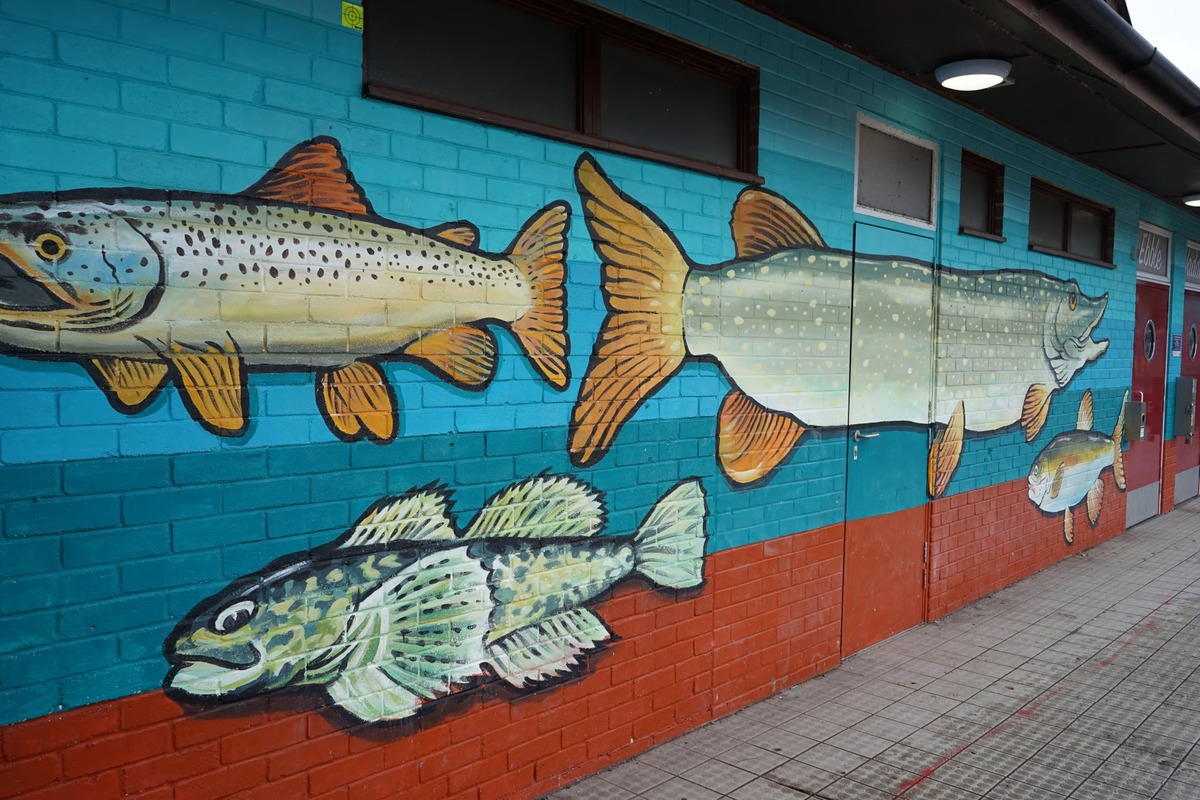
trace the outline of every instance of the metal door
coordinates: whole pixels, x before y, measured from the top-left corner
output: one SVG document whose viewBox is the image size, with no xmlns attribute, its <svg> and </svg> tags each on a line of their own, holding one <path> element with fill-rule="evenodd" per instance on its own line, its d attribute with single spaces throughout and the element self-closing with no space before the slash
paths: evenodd
<svg viewBox="0 0 1200 800">
<path fill-rule="evenodd" d="M 1144 441 L 1131 442 L 1126 459 L 1127 483 L 1127 527 L 1159 514 L 1162 487 L 1163 437 L 1167 352 L 1170 344 L 1168 330 L 1169 288 L 1162 285 L 1138 282 L 1136 292 L 1132 400 L 1144 399 L 1146 406 L 1146 429 Z"/>
<path fill-rule="evenodd" d="M 927 478 L 932 376 L 934 307 L 934 239 L 858 222 L 855 226 L 853 306 L 851 316 L 851 359 L 848 410 L 845 552 L 843 584 L 843 657 L 924 621 L 926 605 L 925 556 L 928 529 Z"/>
<path fill-rule="evenodd" d="M 1177 504 L 1200 493 L 1200 431 L 1196 431 L 1189 439 L 1182 436 L 1175 437 L 1177 471 L 1175 497 Z M 1200 292 L 1190 290 L 1185 293 L 1182 334 L 1181 375 L 1200 379 Z"/>
</svg>

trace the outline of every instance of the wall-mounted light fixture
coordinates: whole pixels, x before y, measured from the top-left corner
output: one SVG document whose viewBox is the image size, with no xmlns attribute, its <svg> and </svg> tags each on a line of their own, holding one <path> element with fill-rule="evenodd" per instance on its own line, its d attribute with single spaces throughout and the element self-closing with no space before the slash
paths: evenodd
<svg viewBox="0 0 1200 800">
<path fill-rule="evenodd" d="M 957 91 L 976 91 L 993 87 L 1005 82 L 1011 70 L 1011 62 L 997 59 L 969 59 L 949 63 L 935 68 L 935 78 L 943 87 Z"/>
<path fill-rule="evenodd" d="M 1200 207 L 1200 193 L 1192 194 L 1182 197 L 1182 202 L 1189 207 Z"/>
</svg>

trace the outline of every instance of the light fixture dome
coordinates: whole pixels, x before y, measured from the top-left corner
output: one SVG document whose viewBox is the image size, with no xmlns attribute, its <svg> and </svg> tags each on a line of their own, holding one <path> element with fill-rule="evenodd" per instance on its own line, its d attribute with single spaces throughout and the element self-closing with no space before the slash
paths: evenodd
<svg viewBox="0 0 1200 800">
<path fill-rule="evenodd" d="M 1002 83 L 1006 80 L 1011 70 L 1010 62 L 997 59 L 970 59 L 949 63 L 936 68 L 935 77 L 940 84 L 946 88 L 957 91 L 976 91 L 993 87 Z"/>
<path fill-rule="evenodd" d="M 1190 194 L 1182 197 L 1182 202 L 1189 207 L 1200 207 L 1200 192 L 1195 194 Z"/>
</svg>

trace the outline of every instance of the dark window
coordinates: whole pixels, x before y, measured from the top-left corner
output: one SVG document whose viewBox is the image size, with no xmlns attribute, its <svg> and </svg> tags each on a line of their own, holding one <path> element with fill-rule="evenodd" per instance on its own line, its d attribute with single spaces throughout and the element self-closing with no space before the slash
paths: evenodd
<svg viewBox="0 0 1200 800">
<path fill-rule="evenodd" d="M 934 220 L 936 145 L 864 117 L 860 117 L 858 126 L 856 187 L 855 204 L 857 210 L 932 225 Z"/>
<path fill-rule="evenodd" d="M 1070 257 L 1112 267 L 1113 230 L 1114 216 L 1113 209 L 1041 182 L 1034 179 L 1031 186 L 1030 223 L 1029 227 L 1030 249 Z"/>
<path fill-rule="evenodd" d="M 578 143 L 743 179 L 756 179 L 758 70 L 591 6 L 566 0 L 549 4 L 527 0 L 439 0 L 436 4 L 372 0 L 367 4 L 364 28 L 364 91 L 367 96 L 440 111 Z"/>
<path fill-rule="evenodd" d="M 960 232 L 991 238 L 1002 238 L 1003 202 L 1003 165 L 963 150 L 962 157 L 962 172 L 960 194 Z"/>
</svg>

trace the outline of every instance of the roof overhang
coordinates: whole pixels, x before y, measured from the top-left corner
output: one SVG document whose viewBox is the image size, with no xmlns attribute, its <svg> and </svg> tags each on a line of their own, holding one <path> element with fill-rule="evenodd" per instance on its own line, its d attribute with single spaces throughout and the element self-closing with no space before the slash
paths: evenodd
<svg viewBox="0 0 1200 800">
<path fill-rule="evenodd" d="M 819 4 L 806 0 L 742 0 L 749 5 L 1091 165 L 1178 205 L 1182 196 L 1200 192 L 1200 89 L 1130 25 L 1123 0 L 874 0 L 843 0 Z M 934 78 L 934 69 L 947 62 L 980 57 L 1005 59 L 1012 63 L 1011 84 L 977 92 L 959 93 L 943 89 Z"/>
</svg>

